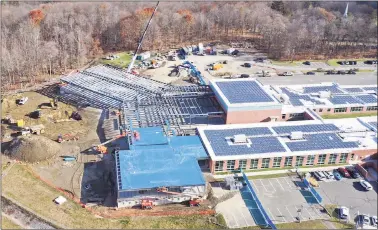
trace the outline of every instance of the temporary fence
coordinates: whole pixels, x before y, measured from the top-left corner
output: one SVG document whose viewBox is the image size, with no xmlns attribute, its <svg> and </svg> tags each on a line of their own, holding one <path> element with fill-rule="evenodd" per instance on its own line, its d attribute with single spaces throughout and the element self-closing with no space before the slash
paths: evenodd
<svg viewBox="0 0 378 230">
<path fill-rule="evenodd" d="M 255 221 L 257 225 L 268 227 L 268 226 L 272 229 L 277 229 L 276 227 L 266 212 L 258 198 L 253 188 L 244 172 L 242 172 L 243 178 L 247 188 L 247 194 L 249 193 L 252 199 L 253 200 L 247 199 L 249 200 L 245 199 L 248 197 L 243 196 L 243 192 L 242 194 L 243 198 L 248 206 L 248 210 L 249 209 L 251 214 Z"/>
</svg>

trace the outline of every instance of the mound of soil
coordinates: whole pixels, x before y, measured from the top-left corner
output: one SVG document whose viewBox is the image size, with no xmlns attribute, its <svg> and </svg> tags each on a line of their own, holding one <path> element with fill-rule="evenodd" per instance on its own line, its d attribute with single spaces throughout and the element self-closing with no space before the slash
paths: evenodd
<svg viewBox="0 0 378 230">
<path fill-rule="evenodd" d="M 4 152 L 12 158 L 22 161 L 32 163 L 46 160 L 55 156 L 61 153 L 62 149 L 60 144 L 49 139 L 45 137 L 33 135 L 28 137 L 19 137 L 11 141 L 9 148 Z"/>
</svg>

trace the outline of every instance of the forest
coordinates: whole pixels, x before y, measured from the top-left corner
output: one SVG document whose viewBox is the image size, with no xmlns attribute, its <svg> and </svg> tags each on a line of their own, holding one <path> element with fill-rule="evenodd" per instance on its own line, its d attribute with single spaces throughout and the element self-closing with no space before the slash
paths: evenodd
<svg viewBox="0 0 378 230">
<path fill-rule="evenodd" d="M 161 2 L 143 43 L 143 50 L 161 50 L 202 42 L 218 41 L 223 42 L 237 41 L 243 39 L 250 40 L 257 48 L 266 52 L 271 59 L 292 59 L 319 55 L 328 58 L 350 55 L 376 56 L 377 43 L 377 2 L 350 2 L 348 16 L 343 18 L 346 2 L 288 2 L 276 1 L 274 2 Z M 59 74 L 69 69 L 79 68 L 95 58 L 100 57 L 105 53 L 135 49 L 142 31 L 157 2 L 12 2 L 2 1 L 1 6 L 1 49 L 2 60 L 1 65 L 2 83 L 15 84 L 24 79 L 31 81 L 40 75 Z"/>
</svg>

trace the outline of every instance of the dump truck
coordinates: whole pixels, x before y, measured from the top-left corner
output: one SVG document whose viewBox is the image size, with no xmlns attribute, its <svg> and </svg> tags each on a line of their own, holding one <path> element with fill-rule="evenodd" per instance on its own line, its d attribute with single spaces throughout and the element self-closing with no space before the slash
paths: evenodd
<svg viewBox="0 0 378 230">
<path fill-rule="evenodd" d="M 212 65 L 212 70 L 218 70 L 222 68 L 223 68 L 223 64 L 220 63 L 216 63 Z"/>
<path fill-rule="evenodd" d="M 27 127 L 18 132 L 18 134 L 22 136 L 26 136 L 32 134 L 34 134 L 39 135 L 44 133 L 45 131 L 45 126 L 41 124 L 38 125 Z"/>
</svg>

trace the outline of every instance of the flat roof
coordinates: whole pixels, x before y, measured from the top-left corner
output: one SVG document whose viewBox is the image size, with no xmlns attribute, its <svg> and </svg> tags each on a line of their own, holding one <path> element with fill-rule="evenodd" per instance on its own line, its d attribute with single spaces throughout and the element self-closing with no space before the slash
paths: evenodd
<svg viewBox="0 0 378 230">
<path fill-rule="evenodd" d="M 346 86 L 339 85 L 331 82 L 324 82 L 326 83 L 301 85 L 282 85 L 273 87 L 275 90 L 275 94 L 277 98 L 282 98 L 284 105 L 296 107 L 317 107 L 321 108 L 325 107 L 329 108 L 344 107 L 373 106 L 377 106 L 377 86 L 356 85 Z M 330 92 L 330 97 L 322 97 L 320 92 Z"/>
<path fill-rule="evenodd" d="M 216 80 L 212 80 L 210 83 L 214 90 L 220 97 L 220 99 L 224 101 L 228 107 L 237 106 L 264 105 L 273 105 L 280 104 L 278 100 L 267 90 L 264 87 L 260 82 L 255 79 L 218 79 Z"/>
<path fill-rule="evenodd" d="M 133 190 L 150 189 L 162 187 L 174 187 L 191 186 L 204 185 L 205 183 L 201 170 L 195 157 L 191 156 L 184 156 L 167 145 L 164 149 L 160 148 L 155 150 L 153 149 L 127 150 L 120 151 L 116 154 L 117 174 L 118 190 Z"/>
<path fill-rule="evenodd" d="M 197 128 L 200 136 L 212 160 L 242 159 L 268 157 L 276 157 L 288 155 L 303 155 L 327 153 L 343 153 L 358 149 L 376 149 L 376 133 L 367 128 L 362 125 L 351 127 L 347 126 L 348 121 L 341 122 L 339 118 L 337 122 L 327 121 L 327 124 L 320 120 L 314 120 L 283 122 L 268 122 L 252 124 L 224 125 L 200 127 Z M 239 134 L 243 134 L 247 137 L 245 143 L 237 143 L 233 142 L 233 136 Z M 290 138 L 291 133 L 300 131 L 303 135 L 303 139 L 294 140 Z"/>
</svg>

